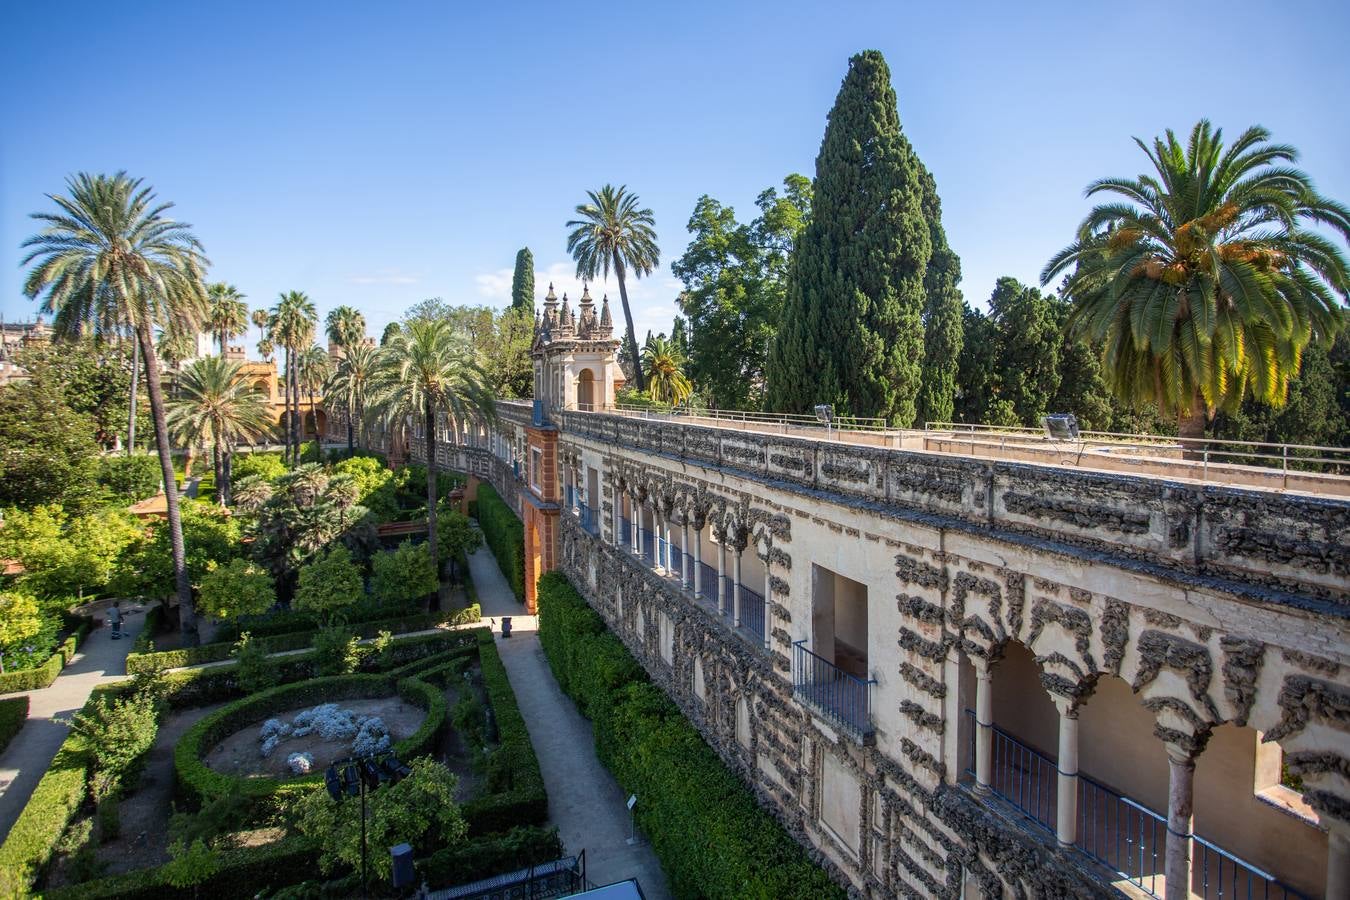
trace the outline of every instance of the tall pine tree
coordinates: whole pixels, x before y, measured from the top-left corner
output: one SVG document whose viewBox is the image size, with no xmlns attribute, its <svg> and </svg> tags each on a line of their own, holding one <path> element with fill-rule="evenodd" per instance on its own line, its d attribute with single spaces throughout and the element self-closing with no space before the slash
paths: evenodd
<svg viewBox="0 0 1350 900">
<path fill-rule="evenodd" d="M 517 254 L 512 282 L 512 309 L 528 311 L 533 317 L 534 311 L 534 267 L 532 253 L 528 248 L 522 248 Z"/>
<path fill-rule="evenodd" d="M 901 130 L 888 67 L 879 51 L 866 51 L 853 57 L 830 117 L 817 161 L 811 221 L 797 244 L 780 331 L 771 352 L 768 370 L 768 407 L 781 411 L 805 411 L 816 403 L 833 403 L 840 414 L 879 416 L 903 427 L 915 421 L 924 349 L 925 278 L 932 253 L 932 238 L 924 214 L 924 170 Z"/>
<path fill-rule="evenodd" d="M 932 175 L 920 165 L 923 185 L 923 211 L 929 227 L 932 252 L 924 280 L 926 298 L 923 315 L 924 351 L 918 403 L 918 423 L 952 421 L 954 411 L 958 362 L 963 345 L 964 301 L 957 285 L 960 279 L 960 260 L 948 245 L 941 222 L 941 204 Z"/>
</svg>

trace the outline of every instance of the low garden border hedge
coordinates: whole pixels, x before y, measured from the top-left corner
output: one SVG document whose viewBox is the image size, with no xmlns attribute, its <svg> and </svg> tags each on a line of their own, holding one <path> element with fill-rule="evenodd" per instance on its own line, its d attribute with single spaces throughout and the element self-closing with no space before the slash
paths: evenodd
<svg viewBox="0 0 1350 900">
<path fill-rule="evenodd" d="M 4 750 L 24 726 L 29 713 L 30 703 L 29 696 L 0 699 L 0 753 Z"/>
<path fill-rule="evenodd" d="M 194 647 L 147 653 L 133 653 L 127 656 L 126 669 L 130 675 L 228 660 L 234 647 L 233 641 L 218 641 Z M 359 638 L 371 638 L 386 630 L 395 635 L 429 629 L 442 624 L 470 624 L 481 620 L 481 609 L 476 605 L 457 611 L 421 613 L 367 621 L 348 626 Z M 291 632 L 257 638 L 258 642 L 271 653 L 304 649 L 311 646 L 318 630 Z"/>
<path fill-rule="evenodd" d="M 476 511 L 479 525 L 484 535 L 485 542 L 495 557 L 501 570 L 518 601 L 524 603 L 524 533 L 523 524 L 492 486 L 485 482 L 479 485 Z"/>
<path fill-rule="evenodd" d="M 256 799 L 306 790 L 323 783 L 323 772 L 287 779 L 233 776 L 217 772 L 206 765 L 203 758 L 219 741 L 248 725 L 258 723 L 281 711 L 333 701 L 385 697 L 396 691 L 402 699 L 427 710 L 427 716 L 417 731 L 395 745 L 394 750 L 401 760 L 425 754 L 446 722 L 448 711 L 443 691 L 412 676 L 395 682 L 387 675 L 356 674 L 313 679 L 269 689 L 241 699 L 201 719 L 186 732 L 174 748 L 174 763 L 178 787 L 193 803 L 204 803 L 229 794 Z"/>
<path fill-rule="evenodd" d="M 760 896 L 806 900 L 847 896 L 766 810 L 759 806 L 749 788 L 725 764 L 668 697 L 648 681 L 629 652 L 560 572 L 543 575 L 538 582 L 540 639 L 557 680 L 593 722 L 597 754 L 625 791 L 643 798 L 635 812 L 670 880 L 671 892 L 678 898 Z"/>
<path fill-rule="evenodd" d="M 72 661 L 79 647 L 93 627 L 93 621 L 82 617 L 75 631 L 64 639 L 45 662 L 34 668 L 17 670 L 0 674 L 0 694 L 42 689 L 50 686 L 65 666 Z"/>
<path fill-rule="evenodd" d="M 55 847 L 87 795 L 88 754 L 81 738 L 72 734 L 63 743 L 29 798 L 0 848 L 0 888 L 12 890 L 23 896 L 33 876 L 50 861 Z"/>
</svg>

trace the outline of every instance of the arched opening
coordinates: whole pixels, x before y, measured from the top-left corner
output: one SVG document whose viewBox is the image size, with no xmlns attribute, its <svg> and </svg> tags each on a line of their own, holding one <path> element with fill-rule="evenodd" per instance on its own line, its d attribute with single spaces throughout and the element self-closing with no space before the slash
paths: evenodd
<svg viewBox="0 0 1350 900">
<path fill-rule="evenodd" d="M 595 385 L 593 373 L 590 369 L 582 369 L 577 378 L 577 409 L 584 411 L 591 411 L 595 409 Z"/>
<path fill-rule="evenodd" d="M 271 383 L 270 379 L 264 378 L 258 378 L 253 383 L 253 389 L 262 395 L 270 401 L 271 399 Z"/>
</svg>

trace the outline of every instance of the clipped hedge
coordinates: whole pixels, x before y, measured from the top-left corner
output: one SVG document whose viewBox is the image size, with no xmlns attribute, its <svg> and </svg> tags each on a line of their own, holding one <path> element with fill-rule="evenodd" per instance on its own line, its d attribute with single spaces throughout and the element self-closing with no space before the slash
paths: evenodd
<svg viewBox="0 0 1350 900">
<path fill-rule="evenodd" d="M 234 645 L 234 641 L 219 641 L 190 648 L 148 653 L 135 653 L 128 655 L 125 666 L 129 675 L 222 661 L 230 658 Z M 481 620 L 481 611 L 474 606 L 467 609 L 444 613 L 440 612 L 420 613 L 389 618 L 371 620 L 348 626 L 360 638 L 372 638 L 382 631 L 400 634 L 430 629 L 447 622 L 454 624 L 469 624 Z M 312 645 L 317 629 L 286 633 L 256 638 L 268 652 L 274 653 L 304 649 Z"/>
<path fill-rule="evenodd" d="M 194 900 L 198 897 L 252 897 L 268 889 L 293 885 L 305 880 L 316 868 L 318 852 L 312 842 L 301 836 L 293 836 L 269 845 L 223 850 L 218 855 L 219 869 L 197 887 L 177 888 L 170 883 L 164 867 L 142 869 L 44 893 L 45 900 L 102 900 L 107 897 L 122 900 Z"/>
<path fill-rule="evenodd" d="M 637 663 L 562 574 L 543 575 L 538 584 L 540 639 L 558 682 L 593 722 L 598 756 L 626 791 L 642 798 L 635 812 L 670 880 L 673 895 L 680 898 L 750 896 L 785 898 L 843 898 L 845 894 L 754 798 L 744 783 L 728 768 L 665 694 L 647 681 Z"/>
<path fill-rule="evenodd" d="M 156 636 L 165 630 L 167 623 L 165 608 L 161 603 L 150 608 L 145 614 L 142 630 L 137 635 L 133 644 L 133 649 L 128 659 L 138 654 L 154 653 L 154 640 Z"/>
<path fill-rule="evenodd" d="M 50 861 L 55 847 L 87 795 L 88 752 L 79 736 L 71 735 L 64 741 L 22 810 L 0 849 L 0 870 L 10 874 L 16 884 L 26 884 Z"/>
<path fill-rule="evenodd" d="M 483 483 L 478 487 L 477 518 L 484 535 L 485 542 L 494 555 L 503 574 L 519 602 L 524 602 L 524 531 L 522 522 L 489 484 Z"/>
<path fill-rule="evenodd" d="M 431 889 L 463 884 L 559 859 L 565 854 L 556 828 L 521 826 L 503 834 L 479 837 L 454 846 L 443 848 L 416 862 L 417 871 Z"/>
<path fill-rule="evenodd" d="M 4 750 L 23 727 L 28 716 L 30 703 L 27 696 L 0 699 L 0 753 Z"/>
<path fill-rule="evenodd" d="M 92 620 L 83 617 L 73 633 L 63 640 L 44 663 L 34 668 L 17 670 L 0 674 L 0 694 L 34 690 L 45 688 L 51 685 L 65 666 L 70 663 L 92 627 Z"/>
<path fill-rule="evenodd" d="M 255 638 L 318 630 L 324 624 L 310 614 L 290 609 L 280 609 L 256 616 L 244 616 L 233 622 L 225 623 L 218 627 L 216 633 L 217 642 L 233 642 L 244 632 L 248 632 Z M 347 625 L 353 628 L 368 622 L 419 615 L 421 611 L 414 603 L 395 606 L 377 603 L 368 598 L 350 606 L 343 616 Z"/>
<path fill-rule="evenodd" d="M 488 763 L 490 775 L 509 779 L 509 788 L 471 800 L 463 809 L 472 836 L 506 830 L 515 826 L 542 824 L 547 820 L 548 800 L 541 771 L 527 730 L 491 632 L 482 629 L 478 634 L 478 653 L 486 692 L 495 716 L 500 743 L 492 753 Z"/>
<path fill-rule="evenodd" d="M 413 678 L 405 678 L 395 684 L 389 676 L 358 674 L 315 679 L 269 689 L 237 701 L 200 720 L 187 731 L 174 748 L 175 771 L 179 790 L 195 803 L 203 803 L 228 795 L 242 796 L 253 800 L 305 791 L 323 783 L 323 772 L 288 779 L 232 776 L 212 770 L 204 761 L 205 755 L 220 741 L 244 727 L 261 722 L 282 711 L 339 700 L 370 699 L 388 696 L 396 690 L 403 700 L 426 709 L 428 714 L 417 731 L 395 745 L 394 752 L 403 759 L 424 755 L 438 736 L 446 720 L 447 706 L 443 692 L 436 687 Z"/>
</svg>

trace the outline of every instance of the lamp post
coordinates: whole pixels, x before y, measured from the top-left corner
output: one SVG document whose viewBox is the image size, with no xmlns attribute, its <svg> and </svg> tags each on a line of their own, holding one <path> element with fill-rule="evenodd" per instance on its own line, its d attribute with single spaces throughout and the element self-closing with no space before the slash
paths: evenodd
<svg viewBox="0 0 1350 900">
<path fill-rule="evenodd" d="M 367 813 L 366 795 L 383 783 L 398 783 L 412 771 L 390 752 L 380 753 L 349 757 L 332 763 L 325 772 L 325 787 L 335 802 L 341 803 L 344 796 L 359 797 L 361 804 L 361 878 L 363 895 L 368 884 Z"/>
</svg>

